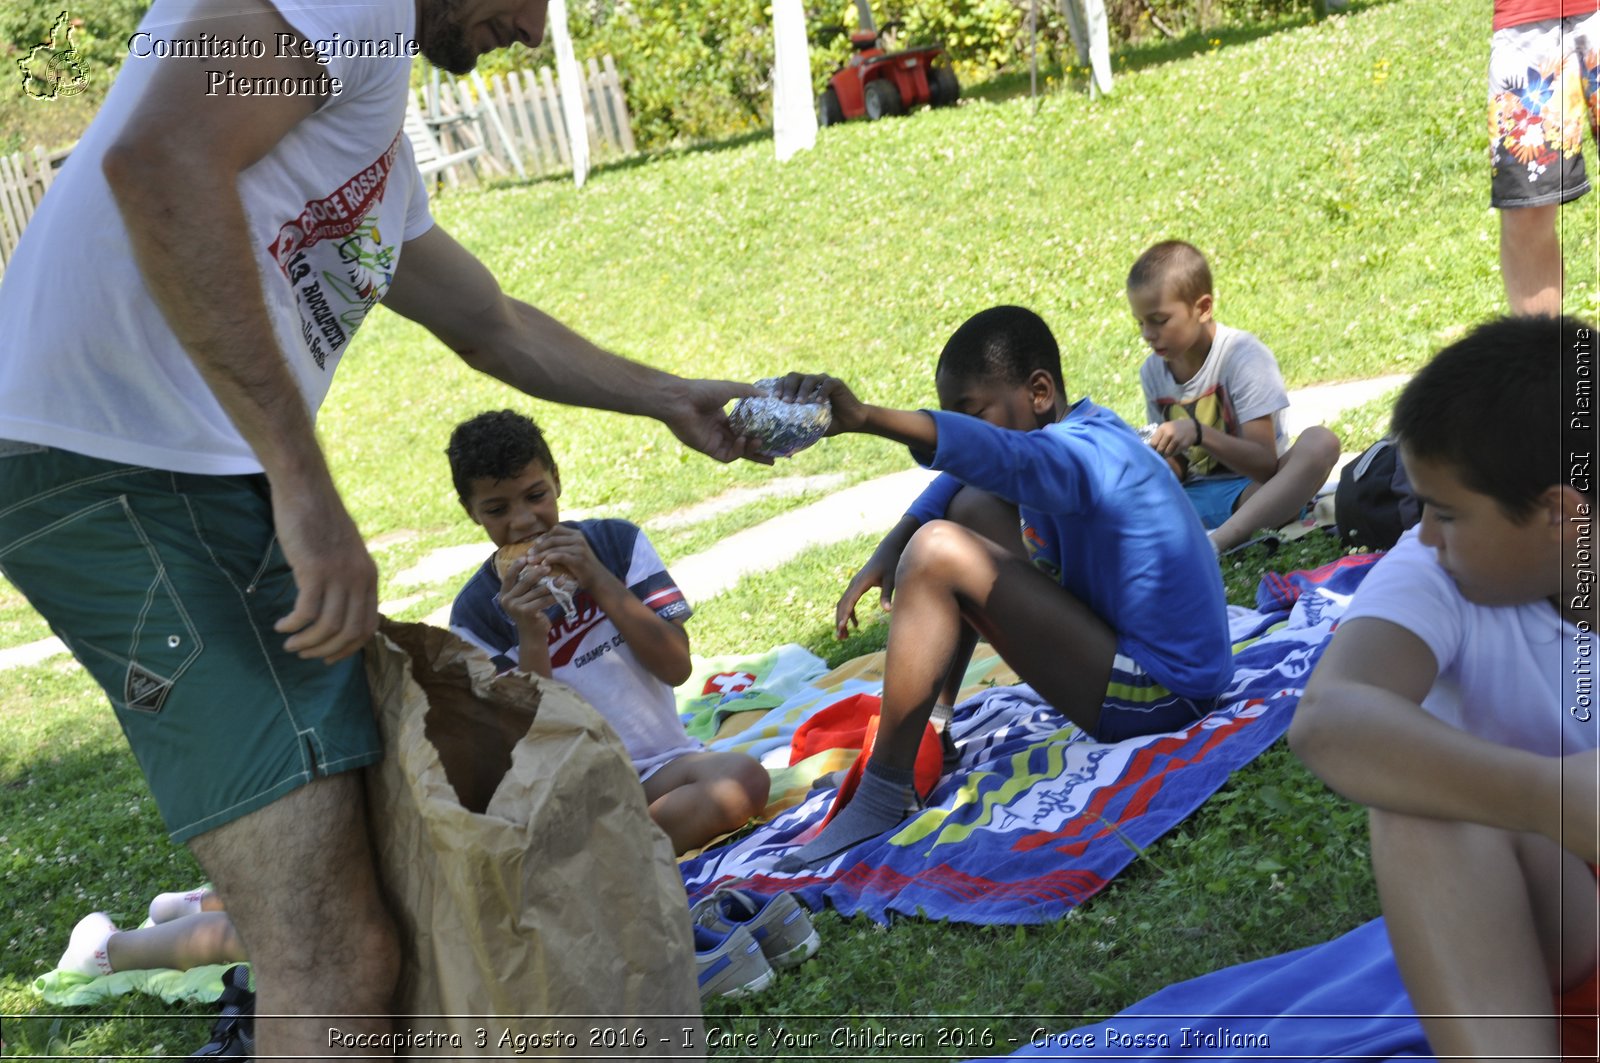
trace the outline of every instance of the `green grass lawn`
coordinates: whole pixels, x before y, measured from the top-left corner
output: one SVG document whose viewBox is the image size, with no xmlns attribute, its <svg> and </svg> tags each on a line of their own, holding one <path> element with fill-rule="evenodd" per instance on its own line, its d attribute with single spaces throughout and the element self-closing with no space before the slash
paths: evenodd
<svg viewBox="0 0 1600 1063">
<path fill-rule="evenodd" d="M 1114 96 L 1099 101 L 1057 90 L 1038 103 L 996 89 L 949 110 L 821 130 L 817 148 L 779 166 L 763 138 L 651 156 L 594 173 L 581 193 L 558 179 L 442 195 L 433 206 L 440 221 L 488 262 L 507 287 L 618 352 L 685 374 L 749 379 L 797 368 L 837 373 L 871 402 L 931 404 L 931 364 L 947 334 L 972 312 L 1001 301 L 1035 307 L 1058 332 L 1072 395 L 1089 394 L 1139 423 L 1139 339 L 1120 291 L 1128 264 L 1155 239 L 1185 237 L 1211 254 L 1221 320 L 1257 333 L 1276 352 L 1291 387 L 1412 370 L 1459 328 L 1502 310 L 1495 215 L 1488 209 L 1483 92 L 1489 14 L 1480 0 L 1391 0 L 1316 24 L 1217 33 L 1128 52 Z M 1072 917 L 1046 927 L 989 929 L 903 921 L 888 930 L 823 914 L 824 955 L 748 1003 L 715 1006 L 708 1021 L 729 1026 L 780 1013 L 876 1015 L 931 1012 L 981 1016 L 997 1036 L 1075 1025 L 1079 1014 L 1107 1014 L 1172 981 L 1328 938 L 1375 914 L 1361 814 L 1329 794 L 1278 745 Z M 365 328 L 322 413 L 320 428 L 353 513 L 378 548 L 385 598 L 416 597 L 399 615 L 413 620 L 448 602 L 456 581 L 400 588 L 393 577 L 434 548 L 476 540 L 453 497 L 442 452 L 451 425 L 483 409 L 515 404 L 545 424 L 563 471 L 564 505 L 646 522 L 733 488 L 785 476 L 839 474 L 845 484 L 908 466 L 904 451 L 870 439 L 832 440 L 774 468 L 717 465 L 685 451 L 656 423 L 530 401 L 464 369 L 414 326 L 380 313 Z M 194 862 L 168 843 L 111 716 L 80 670 L 60 660 L 0 673 L 0 941 L 0 1014 L 37 1012 L 29 982 L 55 961 L 76 918 L 96 907 L 131 920 L 152 894 L 197 880 Z M 799 641 L 834 661 L 882 646 L 881 624 L 836 645 L 829 634 L 833 599 L 872 545 L 867 538 L 809 553 L 698 607 L 690 635 L 706 655 Z M 7 1050 L 102 1055 L 192 1051 L 206 1035 L 203 1017 L 138 999 L 113 1006 L 124 1018 L 6 1021 Z M 1596 307 L 1594 195 L 1566 212 L 1570 309 Z M 656 537 L 668 562 L 809 497 L 772 500 Z M 1333 557 L 1332 545 L 1316 539 L 1227 568 L 1231 597 L 1247 602 L 1264 566 L 1295 568 Z M 0 586 L 0 646 L 42 638 L 48 631 L 13 591 Z M 1341 418 L 1352 447 L 1381 434 L 1386 407 L 1378 401 Z"/>
</svg>

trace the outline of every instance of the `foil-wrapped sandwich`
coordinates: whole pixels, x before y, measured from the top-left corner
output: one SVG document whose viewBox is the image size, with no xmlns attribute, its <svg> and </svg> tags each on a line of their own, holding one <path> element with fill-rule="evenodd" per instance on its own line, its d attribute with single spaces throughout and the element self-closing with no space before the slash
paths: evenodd
<svg viewBox="0 0 1600 1063">
<path fill-rule="evenodd" d="M 831 406 L 827 401 L 813 402 L 786 402 L 774 396 L 779 382 L 775 377 L 756 381 L 754 386 L 763 393 L 756 397 L 739 399 L 729 413 L 729 422 L 734 432 L 757 440 L 760 454 L 770 457 L 788 457 L 813 444 L 825 434 L 831 422 Z"/>
<path fill-rule="evenodd" d="M 576 616 L 574 596 L 578 588 L 576 580 L 563 566 L 552 566 L 552 572 L 540 581 L 555 599 L 557 604 L 545 610 L 546 614 L 553 623 Z M 527 557 L 530 566 L 538 560 L 532 556 L 531 541 L 509 543 L 498 550 L 495 559 L 495 571 L 503 580 L 514 562 Z M 524 567 L 519 578 L 527 578 L 528 568 Z"/>
</svg>

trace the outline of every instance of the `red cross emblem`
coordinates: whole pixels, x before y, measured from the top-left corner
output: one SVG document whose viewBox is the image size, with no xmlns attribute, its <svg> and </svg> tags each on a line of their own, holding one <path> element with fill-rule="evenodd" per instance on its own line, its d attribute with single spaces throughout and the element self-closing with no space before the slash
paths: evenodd
<svg viewBox="0 0 1600 1063">
<path fill-rule="evenodd" d="M 747 690 L 755 684 L 757 677 L 753 674 L 745 672 L 724 672 L 709 677 L 704 685 L 703 694 L 719 693 L 723 696 Z"/>
</svg>

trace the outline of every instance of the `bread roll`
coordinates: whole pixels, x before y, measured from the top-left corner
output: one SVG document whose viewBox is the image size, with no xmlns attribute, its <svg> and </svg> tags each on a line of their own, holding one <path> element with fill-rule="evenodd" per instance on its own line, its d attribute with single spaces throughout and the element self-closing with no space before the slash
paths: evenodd
<svg viewBox="0 0 1600 1063">
<path fill-rule="evenodd" d="M 527 556 L 530 564 L 536 563 L 538 559 L 530 556 L 534 545 L 530 539 L 504 545 L 497 551 L 494 561 L 496 574 L 503 580 L 513 563 Z M 564 581 L 568 586 L 576 586 L 576 581 L 568 569 L 561 565 L 551 565 L 551 576 L 558 580 Z"/>
<path fill-rule="evenodd" d="M 531 541 L 526 540 L 519 542 L 509 543 L 499 548 L 495 556 L 494 562 L 496 574 L 503 580 L 507 572 L 514 562 L 529 555 L 532 547 Z"/>
</svg>

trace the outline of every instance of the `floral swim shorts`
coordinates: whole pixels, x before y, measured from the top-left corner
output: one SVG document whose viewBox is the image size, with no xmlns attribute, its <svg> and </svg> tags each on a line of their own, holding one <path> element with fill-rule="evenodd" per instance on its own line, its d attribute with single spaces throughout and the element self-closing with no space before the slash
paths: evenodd
<svg viewBox="0 0 1600 1063">
<path fill-rule="evenodd" d="M 1580 197 L 1590 188 L 1581 151 L 1585 122 L 1595 129 L 1596 107 L 1600 100 L 1600 13 L 1538 21 L 1497 30 L 1492 37 L 1489 76 L 1489 124 L 1493 207 L 1527 207 L 1563 203 Z"/>
</svg>

